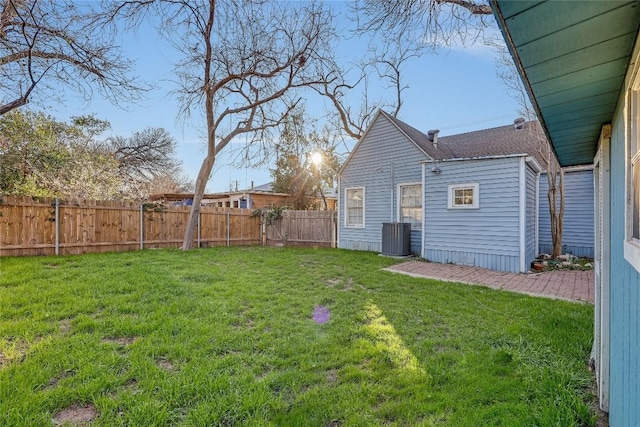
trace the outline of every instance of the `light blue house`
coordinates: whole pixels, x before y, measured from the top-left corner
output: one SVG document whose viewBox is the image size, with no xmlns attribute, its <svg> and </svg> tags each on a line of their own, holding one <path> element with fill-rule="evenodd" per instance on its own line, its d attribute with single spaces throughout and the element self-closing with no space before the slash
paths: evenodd
<svg viewBox="0 0 640 427">
<path fill-rule="evenodd" d="M 538 144 L 535 133 L 541 131 L 536 121 L 439 138 L 437 132 L 425 134 L 380 110 L 339 172 L 338 248 L 381 252 L 383 222 L 411 222 L 411 252 L 436 262 L 471 265 L 503 271 L 526 272 L 538 251 L 538 185 L 540 166 L 536 159 Z"/>
<path fill-rule="evenodd" d="M 638 34 L 640 23 L 640 4 L 636 1 L 592 1 L 588 2 L 491 0 L 492 8 L 542 124 L 563 166 L 595 164 L 594 174 L 596 199 L 594 216 L 595 228 L 595 361 L 601 409 L 609 412 L 609 424 L 614 427 L 640 426 L 640 107 L 640 46 Z"/>
<path fill-rule="evenodd" d="M 571 254 L 579 257 L 594 258 L 594 188 L 593 165 L 565 168 L 564 178 L 565 198 L 565 211 L 563 217 L 562 252 Z M 542 173 L 540 179 L 539 252 L 549 254 L 553 251 L 551 236 L 551 227 L 549 211 L 549 203 L 547 195 L 549 185 L 546 173 Z"/>
</svg>

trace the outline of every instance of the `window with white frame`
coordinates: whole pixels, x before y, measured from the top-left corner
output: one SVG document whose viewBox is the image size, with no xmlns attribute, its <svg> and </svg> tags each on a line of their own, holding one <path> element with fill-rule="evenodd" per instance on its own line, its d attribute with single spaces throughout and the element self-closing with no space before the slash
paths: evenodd
<svg viewBox="0 0 640 427">
<path fill-rule="evenodd" d="M 640 271 L 640 141 L 640 78 L 636 78 L 632 89 L 629 98 L 630 103 L 629 108 L 630 113 L 629 122 L 630 129 L 629 138 L 627 145 L 627 179 L 626 216 L 627 220 L 624 253 L 625 258 L 636 270 Z"/>
<path fill-rule="evenodd" d="M 361 188 L 347 188 L 345 192 L 345 227 L 364 227 L 364 188 L 360 187 Z"/>
<path fill-rule="evenodd" d="M 479 183 L 466 183 L 464 184 L 450 184 L 448 187 L 448 209 L 479 209 Z"/>
<path fill-rule="evenodd" d="M 631 125 L 631 135 L 629 143 L 630 175 L 628 186 L 630 206 L 628 207 L 630 216 L 630 237 L 637 242 L 640 241 L 640 205 L 639 201 L 640 195 L 640 154 L 638 140 L 639 135 L 638 128 L 640 119 L 639 114 L 639 105 L 640 91 L 632 91 L 631 98 L 631 112 L 632 116 L 630 121 Z"/>
<path fill-rule="evenodd" d="M 422 225 L 422 184 L 400 184 L 398 193 L 399 203 L 399 214 L 398 212 L 399 221 L 405 223 L 410 223 L 412 229 L 421 229 Z"/>
</svg>

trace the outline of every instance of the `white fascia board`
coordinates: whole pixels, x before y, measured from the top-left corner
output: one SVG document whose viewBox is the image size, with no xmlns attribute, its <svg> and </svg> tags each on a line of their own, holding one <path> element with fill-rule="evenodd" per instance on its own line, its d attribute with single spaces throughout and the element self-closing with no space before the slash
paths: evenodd
<svg viewBox="0 0 640 427">
<path fill-rule="evenodd" d="M 424 160 L 420 163 L 425 163 L 448 162 L 460 161 L 483 160 L 487 160 L 502 159 L 509 158 L 528 157 L 528 155 L 523 153 L 523 154 L 502 155 L 486 156 L 473 157 L 459 158 L 454 158 L 438 160 Z"/>
</svg>

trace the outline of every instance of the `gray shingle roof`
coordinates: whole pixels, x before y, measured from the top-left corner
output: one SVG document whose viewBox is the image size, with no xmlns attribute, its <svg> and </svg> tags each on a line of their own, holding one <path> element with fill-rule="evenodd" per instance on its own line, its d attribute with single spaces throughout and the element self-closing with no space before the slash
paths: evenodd
<svg viewBox="0 0 640 427">
<path fill-rule="evenodd" d="M 383 111 L 382 114 L 406 134 L 411 140 L 431 157 L 436 160 L 442 160 L 458 158 L 471 158 L 510 155 L 525 154 L 535 157 L 542 168 L 546 170 L 546 163 L 538 151 L 540 144 L 547 144 L 544 134 L 538 121 L 525 122 L 522 129 L 516 130 L 513 125 L 504 126 L 437 138 L 437 147 L 428 139 L 427 135 Z"/>
</svg>

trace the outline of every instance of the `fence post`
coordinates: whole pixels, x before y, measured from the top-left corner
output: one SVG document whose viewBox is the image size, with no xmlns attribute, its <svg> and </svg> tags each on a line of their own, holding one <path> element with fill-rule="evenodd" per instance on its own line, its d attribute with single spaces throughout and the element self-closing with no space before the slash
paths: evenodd
<svg viewBox="0 0 640 427">
<path fill-rule="evenodd" d="M 140 216 L 139 214 L 140 222 L 140 250 L 144 249 L 144 204 L 141 204 L 140 207 Z"/>
<path fill-rule="evenodd" d="M 337 245 L 337 213 L 336 211 L 332 211 L 331 218 L 331 240 L 332 238 L 331 247 L 336 249 Z"/>
<path fill-rule="evenodd" d="M 267 245 L 267 241 L 266 218 L 266 213 L 262 210 L 260 217 L 260 224 L 261 240 L 263 245 L 265 246 Z"/>
<path fill-rule="evenodd" d="M 230 210 L 227 210 L 226 215 L 226 232 L 227 246 L 230 246 Z"/>
<path fill-rule="evenodd" d="M 59 198 L 56 198 L 55 201 L 55 255 L 59 255 L 59 233 L 60 235 L 59 229 L 60 225 L 59 222 Z"/>
<path fill-rule="evenodd" d="M 200 248 L 201 246 L 201 211 L 202 207 L 200 207 L 199 211 L 198 209 L 197 226 L 197 247 Z"/>
</svg>

